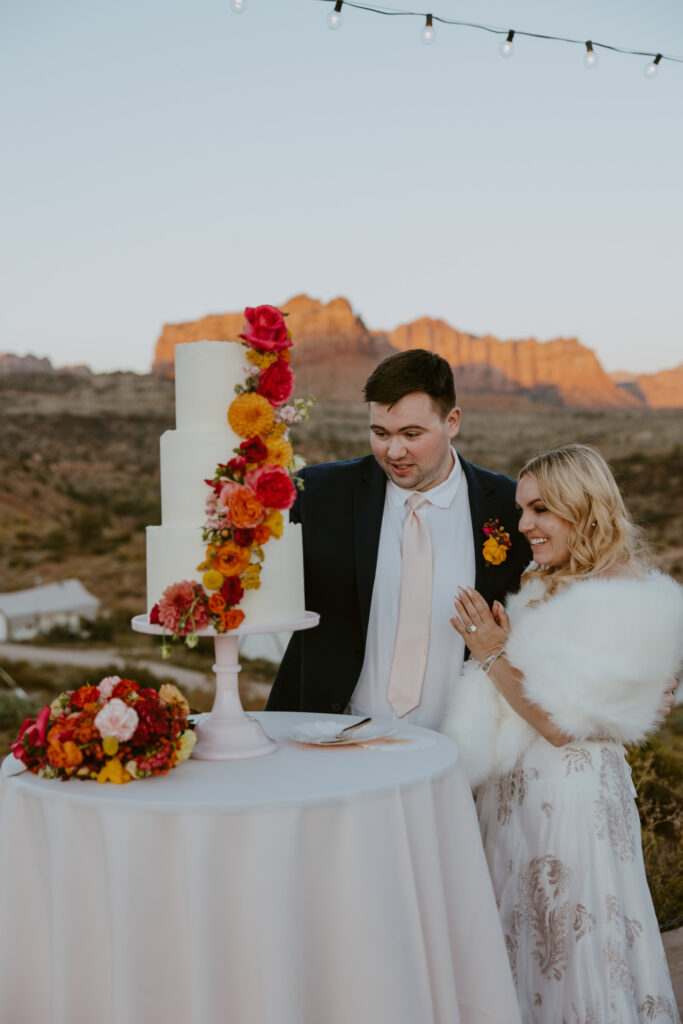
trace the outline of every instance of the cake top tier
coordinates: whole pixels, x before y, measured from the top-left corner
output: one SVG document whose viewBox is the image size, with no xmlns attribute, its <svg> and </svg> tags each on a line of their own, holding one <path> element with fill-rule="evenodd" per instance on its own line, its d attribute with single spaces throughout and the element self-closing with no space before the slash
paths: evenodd
<svg viewBox="0 0 683 1024">
<path fill-rule="evenodd" d="M 175 381 L 176 429 L 188 431 L 205 430 L 229 430 L 227 422 L 227 411 L 235 396 L 235 385 L 244 381 L 245 352 L 241 342 L 199 341 L 179 344 L 175 346 Z"/>
</svg>

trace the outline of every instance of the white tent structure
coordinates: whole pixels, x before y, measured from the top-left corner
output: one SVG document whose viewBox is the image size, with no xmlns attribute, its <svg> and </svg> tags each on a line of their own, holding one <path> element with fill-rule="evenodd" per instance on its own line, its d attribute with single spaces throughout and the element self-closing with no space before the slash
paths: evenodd
<svg viewBox="0 0 683 1024">
<path fill-rule="evenodd" d="M 77 630 L 80 618 L 95 619 L 100 605 L 100 600 L 87 591 L 80 581 L 74 578 L 53 583 L 35 586 L 29 589 L 0 594 L 0 641 L 29 639 L 40 633 L 46 632 L 55 625 L 63 625 Z"/>
</svg>

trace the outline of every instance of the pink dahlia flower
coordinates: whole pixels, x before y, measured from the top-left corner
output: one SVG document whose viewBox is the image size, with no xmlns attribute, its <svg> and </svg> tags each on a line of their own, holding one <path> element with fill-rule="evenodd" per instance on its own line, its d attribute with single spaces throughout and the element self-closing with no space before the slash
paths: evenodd
<svg viewBox="0 0 683 1024">
<path fill-rule="evenodd" d="M 166 628 L 177 635 L 186 635 L 206 627 L 209 623 L 208 609 L 206 603 L 206 597 L 201 587 L 194 581 L 183 581 L 172 585 L 165 590 L 159 602 L 159 621 Z"/>
</svg>

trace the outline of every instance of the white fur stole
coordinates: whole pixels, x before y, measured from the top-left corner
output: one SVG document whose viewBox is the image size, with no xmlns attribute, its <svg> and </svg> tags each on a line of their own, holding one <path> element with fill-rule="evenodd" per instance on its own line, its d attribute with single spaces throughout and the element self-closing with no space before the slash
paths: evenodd
<svg viewBox="0 0 683 1024">
<path fill-rule="evenodd" d="M 544 582 L 535 577 L 506 602 L 511 628 L 506 647 L 509 662 L 522 673 L 525 695 L 549 714 L 556 727 L 578 740 L 608 738 L 625 743 L 639 742 L 658 725 L 661 696 L 683 661 L 683 588 L 670 578 L 654 571 L 642 579 L 590 579 L 572 584 L 548 600 L 528 607 L 529 602 L 542 598 Z M 466 663 L 441 727 L 457 744 L 472 787 L 490 776 L 508 772 L 539 733 L 513 711 L 475 660 Z"/>
</svg>

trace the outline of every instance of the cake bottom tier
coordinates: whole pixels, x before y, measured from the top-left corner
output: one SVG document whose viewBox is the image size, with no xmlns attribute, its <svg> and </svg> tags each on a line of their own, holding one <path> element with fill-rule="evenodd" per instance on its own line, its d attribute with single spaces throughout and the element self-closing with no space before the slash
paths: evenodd
<svg viewBox="0 0 683 1024">
<path fill-rule="evenodd" d="M 265 558 L 262 564 L 260 589 L 246 591 L 239 607 L 245 614 L 245 625 L 296 619 L 303 617 L 305 609 L 301 525 L 288 523 L 280 539 L 271 538 L 264 547 Z M 202 531 L 200 527 L 180 526 L 149 526 L 146 531 L 147 545 L 147 607 L 148 613 L 169 585 L 186 580 L 201 580 L 202 574 L 196 568 L 205 558 L 206 545 L 202 541 Z"/>
</svg>

